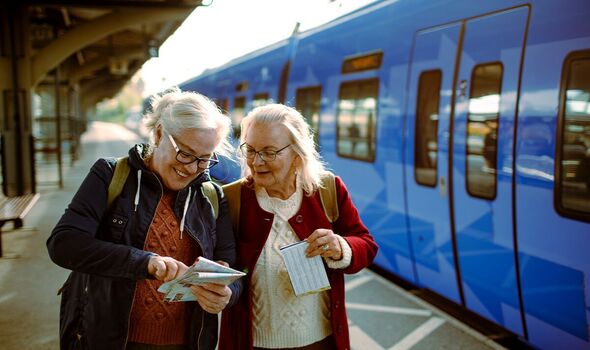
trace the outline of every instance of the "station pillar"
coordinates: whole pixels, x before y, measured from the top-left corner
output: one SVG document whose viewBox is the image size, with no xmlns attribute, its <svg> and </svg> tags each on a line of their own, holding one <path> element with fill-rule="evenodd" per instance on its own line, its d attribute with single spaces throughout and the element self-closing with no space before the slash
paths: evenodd
<svg viewBox="0 0 590 350">
<path fill-rule="evenodd" d="M 6 196 L 16 196 L 36 192 L 34 157 L 34 142 L 32 130 L 31 105 L 32 89 L 30 75 L 30 62 L 31 50 L 29 43 L 28 17 L 26 13 L 26 7 L 12 2 L 2 6 L 0 20 L 3 27 L 1 34 L 0 79 L 0 118 L 2 181 L 3 191 Z"/>
</svg>

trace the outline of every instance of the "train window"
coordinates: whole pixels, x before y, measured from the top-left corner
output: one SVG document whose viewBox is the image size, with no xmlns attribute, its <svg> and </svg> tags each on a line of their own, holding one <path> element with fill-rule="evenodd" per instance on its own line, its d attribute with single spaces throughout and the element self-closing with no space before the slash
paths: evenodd
<svg viewBox="0 0 590 350">
<path fill-rule="evenodd" d="M 558 146 L 558 159 L 556 201 L 558 210 L 563 214 L 581 219 L 590 220 L 590 212 L 590 56 L 587 51 L 585 55 L 573 55 L 566 63 L 564 81 L 565 91 L 562 91 L 560 118 L 560 132 Z"/>
<path fill-rule="evenodd" d="M 497 134 L 498 128 L 503 67 L 501 63 L 489 63 L 475 66 L 472 72 L 470 97 L 468 105 L 466 151 L 466 184 L 468 193 L 473 196 L 492 200 L 496 195 L 497 149 Z"/>
<path fill-rule="evenodd" d="M 223 113 L 227 113 L 227 112 L 229 108 L 229 102 L 227 98 L 221 98 L 223 99 L 218 99 L 217 98 L 216 103 L 218 107 Z"/>
<path fill-rule="evenodd" d="M 316 145 L 319 145 L 319 121 L 320 111 L 321 89 L 320 85 L 315 87 L 301 88 L 296 91 L 296 108 L 306 119 L 312 130 Z"/>
<path fill-rule="evenodd" d="M 343 157 L 372 162 L 375 158 L 376 138 L 376 125 L 378 90 L 378 79 L 370 79 L 342 83 L 340 87 L 339 99 L 337 109 L 337 151 L 338 155 Z"/>
<path fill-rule="evenodd" d="M 236 97 L 234 100 L 234 104 L 231 116 L 232 124 L 235 138 L 240 138 L 240 125 L 241 121 L 245 115 L 245 111 L 246 97 Z"/>
<path fill-rule="evenodd" d="M 439 104 L 441 80 L 442 74 L 440 70 L 422 72 L 419 79 L 418 88 L 415 128 L 415 147 L 414 152 L 415 158 L 415 166 L 414 173 L 416 182 L 422 185 L 435 187 L 437 179 L 437 162 L 438 140 L 437 136 L 438 126 Z"/>
<path fill-rule="evenodd" d="M 252 109 L 257 107 L 262 106 L 270 102 L 268 93 L 259 93 L 254 95 L 252 103 Z"/>
</svg>

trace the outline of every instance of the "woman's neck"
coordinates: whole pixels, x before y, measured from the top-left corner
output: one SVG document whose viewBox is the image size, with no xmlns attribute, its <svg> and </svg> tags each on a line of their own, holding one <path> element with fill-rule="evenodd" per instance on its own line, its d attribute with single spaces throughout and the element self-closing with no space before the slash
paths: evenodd
<svg viewBox="0 0 590 350">
<path fill-rule="evenodd" d="M 293 187 L 288 189 L 274 190 L 266 189 L 269 196 L 270 197 L 278 198 L 284 200 L 288 199 L 294 192 L 295 194 L 296 187 L 292 186 Z"/>
<path fill-rule="evenodd" d="M 288 181 L 288 185 L 280 188 L 265 188 L 266 191 L 270 198 L 271 197 L 278 198 L 282 200 L 285 200 L 289 198 L 294 194 L 297 189 L 297 179 L 296 175 L 293 181 Z"/>
</svg>

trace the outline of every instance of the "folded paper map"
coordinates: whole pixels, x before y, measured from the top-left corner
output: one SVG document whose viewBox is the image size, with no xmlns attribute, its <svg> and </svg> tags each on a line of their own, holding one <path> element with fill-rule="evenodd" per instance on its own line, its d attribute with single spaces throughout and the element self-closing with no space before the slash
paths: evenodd
<svg viewBox="0 0 590 350">
<path fill-rule="evenodd" d="M 196 263 L 190 267 L 183 275 L 173 280 L 163 283 L 158 289 L 159 292 L 164 293 L 164 300 L 169 302 L 188 301 L 194 301 L 198 299 L 196 297 L 189 288 L 193 285 L 200 285 L 208 283 L 212 283 L 226 285 L 230 284 L 239 278 L 245 276 L 246 274 L 199 256 Z"/>
<path fill-rule="evenodd" d="M 312 257 L 308 257 L 304 254 L 308 246 L 307 241 L 300 241 L 280 248 L 295 295 L 298 296 L 315 293 L 330 289 L 330 285 L 322 259 L 319 255 Z"/>
</svg>

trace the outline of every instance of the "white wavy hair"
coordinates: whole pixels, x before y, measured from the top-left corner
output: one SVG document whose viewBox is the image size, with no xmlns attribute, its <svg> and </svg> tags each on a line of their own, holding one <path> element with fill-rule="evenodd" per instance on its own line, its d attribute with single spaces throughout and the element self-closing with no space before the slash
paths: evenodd
<svg viewBox="0 0 590 350">
<path fill-rule="evenodd" d="M 215 130 L 220 141 L 215 150 L 216 153 L 230 158 L 234 150 L 228 139 L 231 123 L 230 118 L 222 113 L 216 104 L 205 96 L 195 92 L 183 92 L 178 88 L 173 88 L 160 95 L 154 95 L 151 100 L 151 112 L 146 114 L 147 121 L 146 124 L 153 136 L 159 127 L 172 134 L 177 134 L 186 129 Z"/>
<path fill-rule="evenodd" d="M 326 170 L 323 162 L 319 154 L 316 149 L 313 135 L 309 126 L 304 117 L 296 109 L 280 104 L 269 104 L 252 109 L 241 122 L 241 133 L 240 144 L 244 143 L 250 127 L 254 122 L 259 123 L 282 125 L 286 127 L 290 135 L 289 137 L 292 149 L 297 153 L 301 160 L 300 168 L 296 170 L 300 179 L 303 191 L 310 197 L 321 185 L 321 176 Z M 242 173 L 244 177 L 250 176 L 251 172 L 247 165 L 246 159 L 238 151 L 238 156 L 240 160 Z"/>
</svg>

